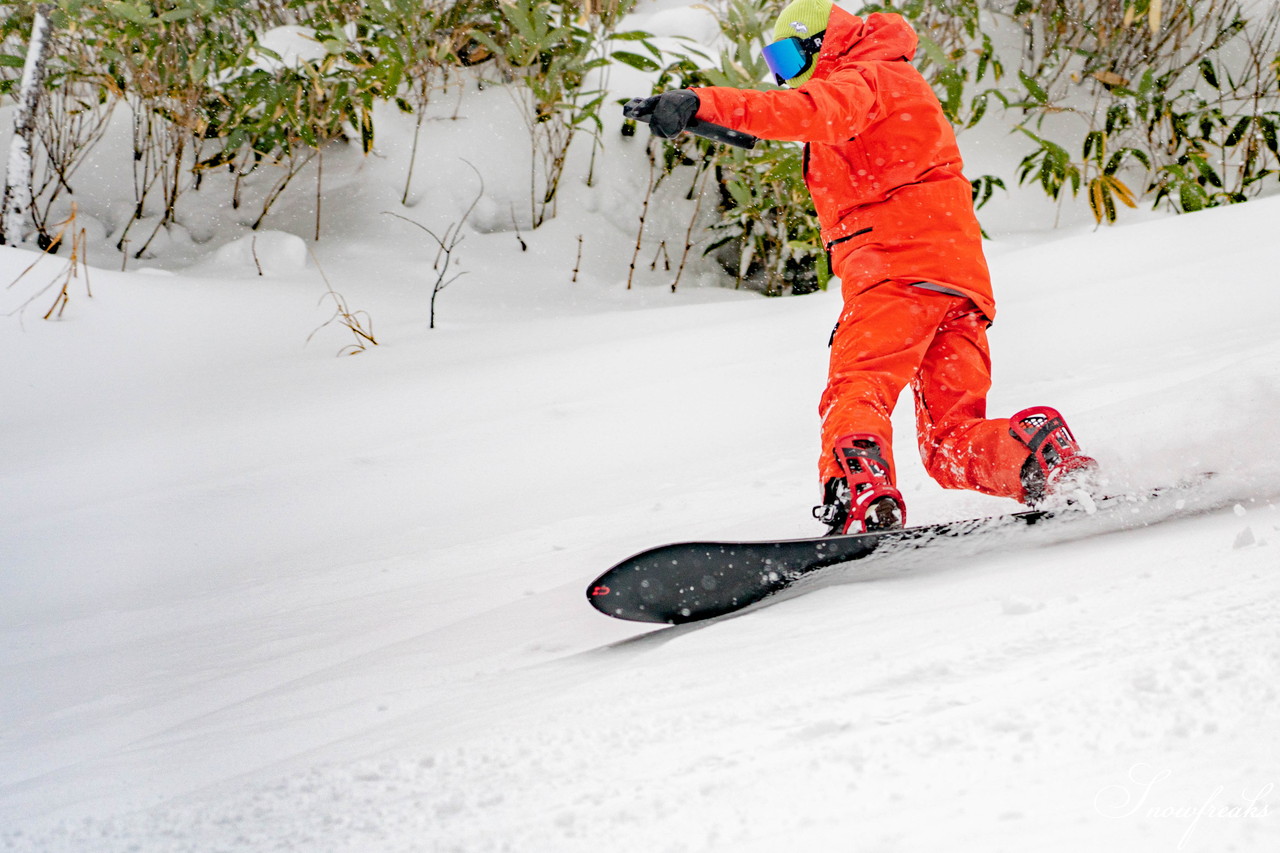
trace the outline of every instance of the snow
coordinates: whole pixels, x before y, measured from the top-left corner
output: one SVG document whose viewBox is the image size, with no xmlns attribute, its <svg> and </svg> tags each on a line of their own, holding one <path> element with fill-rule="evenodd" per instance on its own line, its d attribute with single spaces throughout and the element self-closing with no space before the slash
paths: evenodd
<svg viewBox="0 0 1280 853">
<path fill-rule="evenodd" d="M 406 208 L 400 204 L 413 121 L 380 114 L 376 154 L 325 152 L 323 239 L 313 241 L 315 172 L 305 172 L 254 237 L 239 229 L 215 182 L 184 198 L 180 221 L 199 239 L 172 240 L 125 270 L 109 242 L 122 198 L 103 160 L 76 200 L 103 227 L 90 240 L 92 299 L 77 280 L 62 321 L 41 322 L 64 259 L 47 259 L 24 277 L 32 249 L 0 247 L 0 436 L 0 849 L 25 851 L 454 850 L 1273 851 L 1280 784 L 1280 466 L 1271 431 L 1280 425 L 1278 198 L 1176 218 L 1148 217 L 1114 227 L 996 233 L 989 250 L 1000 303 L 993 413 L 1044 402 L 1059 406 L 1120 489 L 1215 471 L 1201 510 L 1159 524 L 1103 535 L 929 552 L 834 570 L 799 594 L 712 623 L 662 629 L 605 619 L 583 600 L 587 583 L 615 561 L 664 540 L 812 535 L 817 413 L 837 292 L 777 300 L 720 288 L 701 263 L 671 292 L 674 271 L 648 268 L 659 240 L 681 241 L 689 212 L 681 185 L 654 203 L 634 288 L 625 288 L 646 165 L 642 142 L 608 135 L 594 187 L 568 177 L 557 217 L 536 231 L 514 230 L 527 212 L 527 137 L 505 92 L 468 89 L 460 103 L 441 97 Z M 933 487 L 911 450 L 911 406 L 896 413 L 900 475 L 913 521 L 922 523 L 1013 510 L 1012 503 Z M 426 329 L 435 247 L 393 210 L 442 233 L 474 199 L 476 181 L 463 156 L 485 177 L 485 213 L 456 251 L 463 277 L 439 296 L 439 329 Z M 341 359 L 351 334 L 331 323 L 330 287 L 370 320 L 380 345 Z M 620 97 L 644 78 L 619 67 L 610 80 Z M 662 3 L 647 12 L 679 20 L 681 4 Z"/>
<path fill-rule="evenodd" d="M 327 52 L 325 46 L 317 39 L 314 31 L 308 28 L 294 25 L 284 25 L 272 29 L 258 35 L 258 45 L 272 52 L 275 56 L 255 51 L 254 66 L 273 72 L 283 68 L 295 68 L 307 62 L 316 62 L 324 58 Z"/>
</svg>

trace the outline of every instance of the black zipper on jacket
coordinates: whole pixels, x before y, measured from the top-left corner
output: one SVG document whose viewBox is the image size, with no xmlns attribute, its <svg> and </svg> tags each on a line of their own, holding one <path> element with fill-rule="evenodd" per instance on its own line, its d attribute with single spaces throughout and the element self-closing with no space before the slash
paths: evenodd
<svg viewBox="0 0 1280 853">
<path fill-rule="evenodd" d="M 855 238 L 864 235 L 873 231 L 873 227 L 867 227 L 865 228 L 850 234 L 832 241 L 827 244 L 827 251 L 830 252 L 833 247 L 839 244 Z"/>
<path fill-rule="evenodd" d="M 848 240 L 864 235 L 873 231 L 873 227 L 867 227 L 851 234 L 828 243 L 825 247 L 825 251 L 828 271 L 831 275 L 835 274 L 834 268 L 833 247 Z"/>
</svg>

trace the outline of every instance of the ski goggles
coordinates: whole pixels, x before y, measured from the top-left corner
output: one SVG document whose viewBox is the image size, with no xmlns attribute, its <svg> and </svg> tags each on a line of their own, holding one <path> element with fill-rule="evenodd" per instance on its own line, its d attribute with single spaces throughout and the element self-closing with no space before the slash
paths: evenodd
<svg viewBox="0 0 1280 853">
<path fill-rule="evenodd" d="M 802 74 L 812 66 L 821 49 L 825 32 L 807 38 L 791 37 L 770 43 L 764 47 L 762 53 L 767 65 L 776 78 L 779 85 Z"/>
</svg>

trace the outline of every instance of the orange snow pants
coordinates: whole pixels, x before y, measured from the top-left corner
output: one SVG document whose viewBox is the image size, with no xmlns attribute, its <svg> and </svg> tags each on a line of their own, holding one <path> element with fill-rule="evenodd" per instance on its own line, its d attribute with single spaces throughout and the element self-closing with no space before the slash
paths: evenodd
<svg viewBox="0 0 1280 853">
<path fill-rule="evenodd" d="M 823 454 L 819 463 L 822 482 L 842 475 L 832 452 L 836 439 L 851 433 L 870 433 L 883 440 L 885 457 L 894 473 L 890 415 L 902 390 L 910 383 L 915 397 L 919 449 L 926 471 L 943 486 L 1020 499 L 1023 493 L 1019 472 L 1029 453 L 1025 445 L 1010 435 L 1008 419 L 986 419 L 986 397 L 991 385 L 991 367 L 986 331 L 989 321 L 969 298 L 889 280 L 859 292 L 846 292 L 844 309 L 832 340 L 829 380 L 821 400 Z"/>
</svg>

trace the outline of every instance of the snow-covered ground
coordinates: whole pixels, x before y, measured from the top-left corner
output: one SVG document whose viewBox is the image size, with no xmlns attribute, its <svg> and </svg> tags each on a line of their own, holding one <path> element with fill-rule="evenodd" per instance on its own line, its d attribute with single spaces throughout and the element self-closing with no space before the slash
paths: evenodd
<svg viewBox="0 0 1280 853">
<path fill-rule="evenodd" d="M 603 618 L 584 601 L 586 583 L 615 561 L 652 544 L 683 538 L 769 538 L 812 534 L 818 398 L 838 293 L 774 300 L 716 287 L 701 265 L 671 294 L 672 272 L 647 269 L 661 235 L 680 243 L 688 208 L 657 205 L 634 288 L 625 287 L 645 166 L 641 141 L 608 136 L 595 187 L 569 180 L 556 218 L 535 232 L 511 229 L 527 206 L 527 144 L 506 93 L 468 91 L 458 120 L 431 122 L 408 209 L 398 205 L 412 127 L 381 122 L 378 155 L 326 154 L 323 240 L 314 243 L 313 185 L 289 197 L 259 237 L 236 244 L 215 192 L 188 197 L 184 229 L 123 274 L 106 236 L 119 225 L 120 179 L 104 162 L 80 176 L 82 213 L 91 227 L 92 299 L 78 280 L 62 320 L 41 321 L 60 260 L 47 260 L 19 280 L 33 252 L 0 248 L 0 707 L 0 848 L 27 851 L 390 850 L 1273 851 L 1280 834 L 1280 461 L 1272 431 L 1280 427 L 1280 246 L 1273 235 L 1280 197 L 1174 219 L 999 236 L 989 247 L 1000 303 L 993 413 L 1044 402 L 1060 407 L 1120 490 L 1216 471 L 1195 512 L 1157 525 L 1047 544 L 1035 540 L 838 568 L 807 592 L 709 624 L 659 630 Z M 900 408 L 898 457 L 913 522 L 1014 510 L 1013 504 L 932 486 L 910 450 L 911 406 Z M 463 156 L 484 176 L 485 194 L 456 257 L 464 276 L 439 296 L 438 329 L 427 330 L 433 246 L 392 210 L 441 231 L 467 208 L 478 185 Z M 353 339 L 331 317 L 329 286 L 371 319 L 380 347 L 336 358 Z M 670 2 L 650 5 L 652 30 L 695 14 Z M 621 95 L 638 79 L 619 68 L 612 82 Z"/>
</svg>

